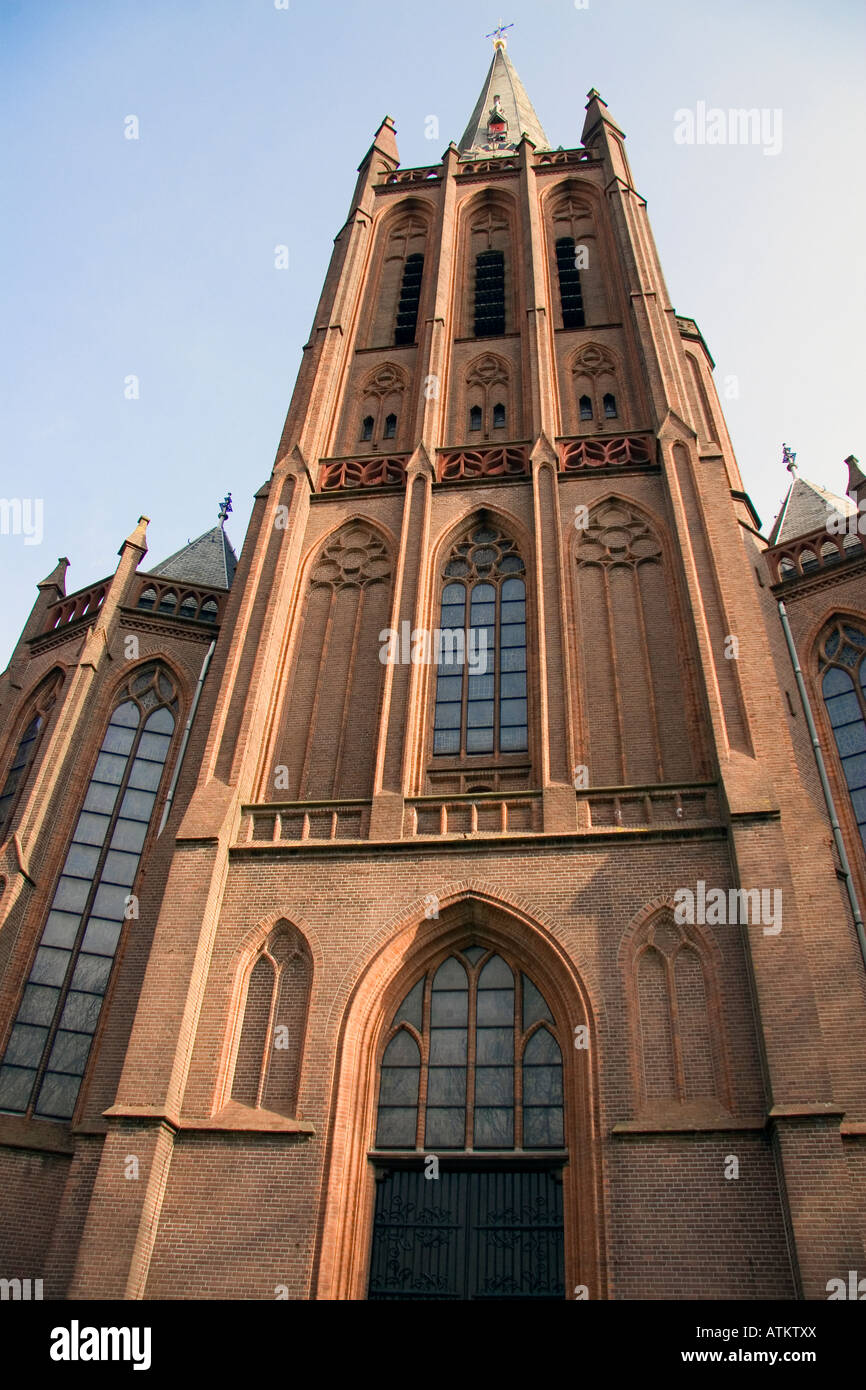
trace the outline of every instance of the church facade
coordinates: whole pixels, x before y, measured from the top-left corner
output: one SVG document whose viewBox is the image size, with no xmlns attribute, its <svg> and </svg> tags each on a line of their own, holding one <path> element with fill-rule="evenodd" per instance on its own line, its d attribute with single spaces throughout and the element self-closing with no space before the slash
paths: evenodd
<svg viewBox="0 0 866 1390">
<path fill-rule="evenodd" d="M 164 563 L 146 570 L 146 518 L 123 544 L 114 576 L 67 596 L 64 561 L 44 582 L 0 688 L 0 1277 L 44 1279 L 45 1297 L 99 1299 L 816 1299 L 866 1264 L 866 947 L 859 904 L 866 901 L 866 567 L 855 504 L 866 483 L 852 459 L 849 501 L 796 479 L 768 541 L 742 484 L 697 324 L 673 311 L 621 131 L 593 89 L 579 148 L 551 148 L 501 37 L 467 133 L 433 167 L 401 169 L 391 118 L 377 130 L 337 240 L 271 475 L 257 494 L 239 563 L 220 524 Z"/>
</svg>

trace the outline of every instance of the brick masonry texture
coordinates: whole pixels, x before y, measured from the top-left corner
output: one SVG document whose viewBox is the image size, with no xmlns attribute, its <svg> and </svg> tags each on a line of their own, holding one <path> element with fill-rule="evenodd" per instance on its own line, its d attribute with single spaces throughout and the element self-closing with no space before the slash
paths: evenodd
<svg viewBox="0 0 866 1390">
<path fill-rule="evenodd" d="M 816 644 L 836 613 L 866 622 L 865 561 L 854 553 L 833 570 L 775 587 L 743 489 L 698 328 L 673 312 L 618 128 L 598 96 L 591 96 L 581 150 L 545 152 L 524 141 L 507 158 L 461 161 L 452 146 L 430 179 L 401 170 L 391 121 L 377 131 L 336 243 L 270 479 L 257 494 L 236 575 L 213 628 L 136 608 L 147 541 L 144 519 L 125 543 L 99 609 L 56 626 L 66 565 L 45 580 L 0 687 L 0 789 L 46 678 L 63 676 L 0 844 L 0 1048 L 6 1045 L 107 721 L 134 663 L 160 663 L 178 689 L 179 716 L 135 886 L 140 915 L 126 923 L 72 1123 L 0 1112 L 0 1277 L 44 1277 L 50 1299 L 365 1299 L 373 1225 L 378 1068 L 394 1011 L 414 982 L 472 939 L 503 954 L 548 1000 L 564 1058 L 564 1289 L 612 1299 L 825 1298 L 827 1280 L 865 1267 L 866 976 L 775 600 L 784 589 L 861 902 L 866 900 L 866 859 L 821 703 Z M 528 748 L 480 756 L 433 756 L 436 669 L 380 661 L 380 629 L 435 629 L 448 559 L 481 526 L 513 540 L 526 586 Z M 781 891 L 782 925 L 674 922 L 675 894 L 706 888 Z M 476 255 L 491 247 L 505 256 L 505 334 L 474 339 Z M 582 281 L 585 327 L 563 327 L 555 245 L 566 235 L 591 249 Z M 406 255 L 425 256 L 415 342 L 391 342 Z M 203 662 L 216 641 L 165 830 L 156 835 Z M 461 454 L 465 476 L 442 480 L 444 452 Z M 346 487 L 321 489 L 334 463 L 345 466 Z M 285 1055 L 271 1050 L 280 1024 L 289 1035 Z M 616 441 L 638 441 L 624 463 Z"/>
</svg>

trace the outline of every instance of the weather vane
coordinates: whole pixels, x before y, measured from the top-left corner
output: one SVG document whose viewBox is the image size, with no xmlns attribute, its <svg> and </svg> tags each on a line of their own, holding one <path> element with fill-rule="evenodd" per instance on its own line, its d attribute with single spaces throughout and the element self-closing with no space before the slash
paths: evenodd
<svg viewBox="0 0 866 1390">
<path fill-rule="evenodd" d="M 225 522 L 232 511 L 231 493 L 229 492 L 220 505 L 218 518 L 221 522 Z"/>
<path fill-rule="evenodd" d="M 787 444 L 783 443 L 783 462 L 787 468 L 792 474 L 796 472 L 796 454 Z"/>
<path fill-rule="evenodd" d="M 497 28 L 485 36 L 492 38 L 494 42 L 494 48 L 500 48 L 504 49 L 506 46 L 506 41 L 504 37 L 505 32 L 514 27 L 514 23 L 504 26 L 500 18 Z"/>
</svg>

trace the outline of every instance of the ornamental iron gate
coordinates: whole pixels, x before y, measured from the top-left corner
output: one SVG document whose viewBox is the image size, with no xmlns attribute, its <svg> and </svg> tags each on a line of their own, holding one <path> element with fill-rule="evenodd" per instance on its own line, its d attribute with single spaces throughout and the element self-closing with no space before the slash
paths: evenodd
<svg viewBox="0 0 866 1390">
<path fill-rule="evenodd" d="M 422 1168 L 390 1168 L 378 1182 L 369 1291 L 369 1300 L 561 1299 L 565 1297 L 561 1171 L 557 1168 L 440 1169 L 439 1178 L 427 1179 Z"/>
</svg>

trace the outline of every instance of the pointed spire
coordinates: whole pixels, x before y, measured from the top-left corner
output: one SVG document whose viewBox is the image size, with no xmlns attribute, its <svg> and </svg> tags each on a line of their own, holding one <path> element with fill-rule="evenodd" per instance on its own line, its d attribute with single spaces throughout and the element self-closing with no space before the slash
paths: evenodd
<svg viewBox="0 0 866 1390">
<path fill-rule="evenodd" d="M 394 163 L 395 167 L 399 165 L 400 161 L 396 138 L 396 128 L 391 115 L 386 115 L 379 127 L 374 137 L 373 143 L 359 167 L 359 172 L 363 169 L 375 151 Z"/>
<path fill-rule="evenodd" d="M 139 517 L 137 526 L 131 534 L 126 538 L 117 554 L 122 556 L 126 547 L 131 546 L 140 549 L 144 555 L 147 551 L 147 545 L 146 534 L 147 528 L 150 518 L 144 515 Z"/>
<path fill-rule="evenodd" d="M 58 596 L 65 596 L 66 591 L 65 584 L 65 578 L 70 562 L 67 557 L 60 557 L 56 566 L 36 587 L 41 591 L 51 589 L 57 590 Z"/>
<path fill-rule="evenodd" d="M 866 478 L 859 466 L 859 461 L 852 453 L 844 461 L 848 469 L 849 479 L 847 491 L 849 497 L 859 504 L 862 500 L 866 500 Z"/>
<path fill-rule="evenodd" d="M 501 25 L 494 33 L 494 56 L 477 104 L 459 146 L 460 153 L 465 157 L 513 155 L 525 133 L 537 149 L 550 149 L 550 144 L 526 91 L 506 51 Z"/>
</svg>

